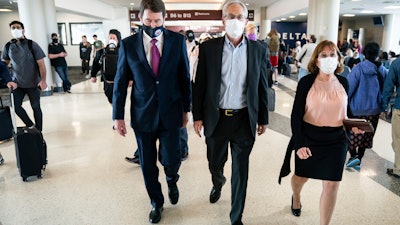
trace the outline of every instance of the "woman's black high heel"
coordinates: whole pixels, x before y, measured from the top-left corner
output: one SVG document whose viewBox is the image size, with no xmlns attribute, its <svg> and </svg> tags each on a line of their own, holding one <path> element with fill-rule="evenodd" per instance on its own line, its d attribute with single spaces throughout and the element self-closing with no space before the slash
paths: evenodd
<svg viewBox="0 0 400 225">
<path fill-rule="evenodd" d="M 293 195 L 292 197 L 291 210 L 293 215 L 297 217 L 299 217 L 301 214 L 301 205 L 300 203 L 300 208 L 298 209 L 294 209 L 293 206 Z"/>
</svg>

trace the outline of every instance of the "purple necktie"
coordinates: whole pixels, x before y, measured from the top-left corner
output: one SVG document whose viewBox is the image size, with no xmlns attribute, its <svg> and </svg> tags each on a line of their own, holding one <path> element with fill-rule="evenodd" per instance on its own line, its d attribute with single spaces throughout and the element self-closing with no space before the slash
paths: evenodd
<svg viewBox="0 0 400 225">
<path fill-rule="evenodd" d="M 160 53 L 156 45 L 157 39 L 152 39 L 151 41 L 152 45 L 151 50 L 151 65 L 153 72 L 155 75 L 156 77 L 158 74 L 159 65 L 160 59 Z"/>
</svg>

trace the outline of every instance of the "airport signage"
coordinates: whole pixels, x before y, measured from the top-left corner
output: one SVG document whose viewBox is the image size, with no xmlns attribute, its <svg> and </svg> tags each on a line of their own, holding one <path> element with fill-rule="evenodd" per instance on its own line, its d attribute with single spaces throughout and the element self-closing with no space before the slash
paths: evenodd
<svg viewBox="0 0 400 225">
<path fill-rule="evenodd" d="M 167 10 L 166 13 L 166 20 L 169 21 L 190 20 L 221 20 L 222 16 L 222 10 Z M 130 20 L 133 21 L 139 21 L 139 11 L 137 10 L 131 10 L 130 13 Z M 254 21 L 254 10 L 249 10 L 248 13 L 248 17 L 249 21 Z"/>
</svg>

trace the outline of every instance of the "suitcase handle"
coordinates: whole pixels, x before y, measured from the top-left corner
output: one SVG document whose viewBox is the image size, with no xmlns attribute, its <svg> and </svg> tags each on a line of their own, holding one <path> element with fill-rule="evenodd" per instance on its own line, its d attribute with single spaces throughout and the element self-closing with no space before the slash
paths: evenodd
<svg viewBox="0 0 400 225">
<path fill-rule="evenodd" d="M 9 90 L 11 105 L 10 107 L 12 123 L 14 132 L 16 134 L 17 132 L 16 117 L 14 101 L 14 95 L 13 93 L 14 91 L 12 87 L 10 87 Z"/>
</svg>

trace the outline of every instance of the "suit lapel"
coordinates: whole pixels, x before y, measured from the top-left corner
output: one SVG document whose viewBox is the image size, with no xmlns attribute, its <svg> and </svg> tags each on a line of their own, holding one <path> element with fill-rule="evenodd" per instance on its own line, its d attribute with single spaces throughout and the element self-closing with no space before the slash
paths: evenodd
<svg viewBox="0 0 400 225">
<path fill-rule="evenodd" d="M 171 40 L 172 37 L 167 29 L 164 29 L 163 33 L 164 41 L 163 45 L 162 54 L 159 67 L 159 72 L 158 76 L 160 76 L 163 74 L 164 68 L 167 64 L 167 61 L 172 50 L 172 44 L 173 40 Z M 175 51 L 179 51 L 179 49 L 174 49 Z"/>
<path fill-rule="evenodd" d="M 134 35 L 137 35 L 136 48 L 135 47 L 140 63 L 143 64 L 146 69 L 148 73 L 148 74 L 153 75 L 152 69 L 151 68 L 147 60 L 145 50 L 144 51 L 143 35 L 142 31 L 141 31 Z"/>
<path fill-rule="evenodd" d="M 218 78 L 218 83 L 221 83 L 222 71 L 222 63 L 223 51 L 225 39 L 225 37 L 221 37 L 218 43 L 216 54 L 215 67 L 216 65 L 216 72 L 217 70 L 219 75 Z"/>
</svg>

